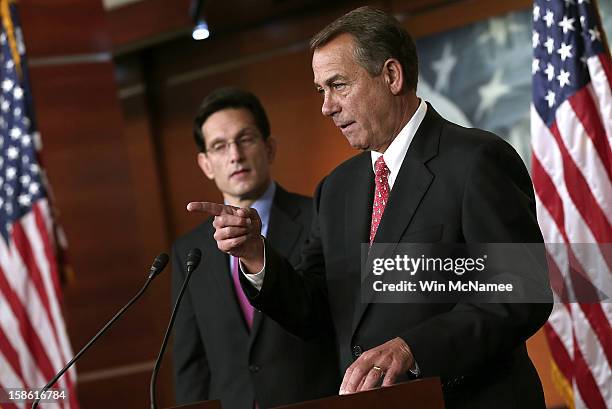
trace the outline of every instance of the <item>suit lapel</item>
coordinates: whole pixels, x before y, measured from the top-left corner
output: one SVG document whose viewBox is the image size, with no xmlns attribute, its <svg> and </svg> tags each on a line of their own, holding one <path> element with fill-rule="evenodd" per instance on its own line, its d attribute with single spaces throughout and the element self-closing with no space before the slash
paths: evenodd
<svg viewBox="0 0 612 409">
<path fill-rule="evenodd" d="M 352 183 L 348 188 L 345 200 L 345 224 L 346 238 L 345 242 L 346 248 L 346 252 L 349 265 L 347 267 L 348 271 L 356 271 L 360 276 L 361 266 L 365 261 L 365 257 L 362 257 L 361 247 L 363 243 L 369 243 L 369 237 L 374 190 L 374 174 L 372 170 L 371 157 L 369 152 L 365 152 L 361 154 Z"/>
<path fill-rule="evenodd" d="M 268 241 L 273 244 L 274 248 L 281 254 L 288 256 L 291 254 L 302 230 L 302 226 L 294 220 L 300 211 L 298 206 L 292 202 L 291 198 L 286 191 L 277 184 L 277 188 L 271 210 L 267 237 Z"/>
<path fill-rule="evenodd" d="M 272 244 L 279 253 L 288 257 L 292 252 L 299 238 L 302 228 L 295 220 L 300 211 L 298 206 L 293 202 L 291 197 L 281 186 L 277 184 L 276 191 L 271 209 L 267 237 L 268 241 Z M 265 316 L 258 311 L 255 311 L 252 328 L 250 334 L 250 348 L 252 347 L 256 339 Z"/>
<path fill-rule="evenodd" d="M 439 142 L 441 123 L 442 119 L 432 107 L 428 104 L 426 115 L 418 129 L 404 159 L 391 192 L 374 240 L 375 243 L 388 243 L 397 245 L 411 222 L 417 209 L 435 177 L 427 168 L 426 163 L 437 154 Z M 361 297 L 361 288 L 353 322 L 353 333 L 355 332 L 365 312 L 370 304 L 369 302 L 373 296 L 373 291 L 369 291 Z M 371 288 L 371 276 L 363 277 L 362 289 Z M 362 267 L 366 263 L 370 263 L 370 259 L 362 260 Z M 372 200 L 370 199 L 370 210 Z"/>
<path fill-rule="evenodd" d="M 217 284 L 222 297 L 228 301 L 228 305 L 231 310 L 229 313 L 233 315 L 238 316 L 243 324 L 243 328 L 246 335 L 249 331 L 242 311 L 237 298 L 229 266 L 229 256 L 223 252 L 219 251 L 216 244 L 213 239 L 212 245 L 207 246 L 203 261 L 207 267 L 208 272 L 212 274 Z M 214 233 L 211 223 L 207 227 L 208 231 L 206 236 L 210 241 Z"/>
</svg>

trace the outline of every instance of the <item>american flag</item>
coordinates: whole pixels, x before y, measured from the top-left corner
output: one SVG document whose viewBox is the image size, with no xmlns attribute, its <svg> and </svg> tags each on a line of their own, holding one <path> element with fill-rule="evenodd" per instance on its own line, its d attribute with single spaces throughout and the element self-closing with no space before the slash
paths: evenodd
<svg viewBox="0 0 612 409">
<path fill-rule="evenodd" d="M 59 371 L 72 356 L 63 318 L 54 229 L 44 176 L 39 163 L 37 149 L 40 138 L 33 125 L 24 49 L 14 4 L 1 0 L 0 5 L 2 24 L 0 35 L 0 281 L 0 389 L 14 388 L 29 390 L 42 387 Z M 47 406 L 66 408 L 78 408 L 75 386 L 76 380 L 75 370 L 71 370 L 55 386 L 66 391 L 68 399 Z M 2 408 L 26 408 L 26 402 L 0 402 Z"/>
<path fill-rule="evenodd" d="M 587 247 L 575 243 L 612 243 L 612 62 L 594 0 L 536 0 L 533 9 L 533 56 L 532 73 L 533 99 L 531 108 L 532 158 L 532 174 L 537 197 L 538 219 L 546 241 L 550 243 L 565 243 L 563 250 L 549 251 L 553 286 L 558 294 L 565 293 L 556 303 L 545 329 L 552 356 L 553 379 L 570 408 L 612 408 L 612 303 L 579 302 L 577 279 L 581 276 L 591 282 L 609 288 L 612 281 L 612 259 L 609 246 L 593 244 Z"/>
</svg>

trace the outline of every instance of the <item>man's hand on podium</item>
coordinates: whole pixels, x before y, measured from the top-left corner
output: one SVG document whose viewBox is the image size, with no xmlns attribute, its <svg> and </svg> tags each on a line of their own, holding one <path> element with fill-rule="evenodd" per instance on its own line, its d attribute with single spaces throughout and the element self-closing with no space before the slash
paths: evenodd
<svg viewBox="0 0 612 409">
<path fill-rule="evenodd" d="M 388 386 L 394 384 L 399 375 L 406 373 L 414 366 L 414 358 L 410 349 L 403 339 L 397 337 L 379 346 L 366 351 L 360 355 L 357 359 L 346 371 L 339 391 L 340 395 L 358 392 L 374 388 L 378 386 Z"/>
<path fill-rule="evenodd" d="M 257 211 L 251 208 L 240 208 L 233 206 L 207 202 L 190 202 L 187 206 L 187 210 L 191 212 L 200 212 L 214 216 L 213 226 L 215 230 L 214 237 L 220 250 L 226 253 L 239 258 L 247 273 L 257 273 L 264 268 L 264 245 L 261 233 L 262 223 Z"/>
</svg>

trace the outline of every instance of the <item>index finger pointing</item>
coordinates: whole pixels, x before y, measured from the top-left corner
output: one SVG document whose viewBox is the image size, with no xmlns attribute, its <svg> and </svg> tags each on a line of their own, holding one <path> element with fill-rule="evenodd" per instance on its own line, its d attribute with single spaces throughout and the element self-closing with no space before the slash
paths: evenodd
<svg viewBox="0 0 612 409">
<path fill-rule="evenodd" d="M 227 214 L 234 215 L 234 209 L 232 206 L 224 205 L 216 203 L 208 202 L 190 202 L 187 206 L 187 210 L 191 212 L 200 212 L 207 213 L 213 216 L 217 216 L 223 214 Z"/>
</svg>

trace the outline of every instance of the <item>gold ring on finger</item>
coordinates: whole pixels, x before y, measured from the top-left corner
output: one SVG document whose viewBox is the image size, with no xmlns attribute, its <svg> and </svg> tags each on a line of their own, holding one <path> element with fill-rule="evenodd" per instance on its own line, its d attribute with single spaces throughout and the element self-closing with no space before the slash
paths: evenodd
<svg viewBox="0 0 612 409">
<path fill-rule="evenodd" d="M 372 369 L 377 371 L 380 372 L 381 376 L 384 375 L 384 371 L 381 367 L 374 365 L 372 368 Z"/>
</svg>

